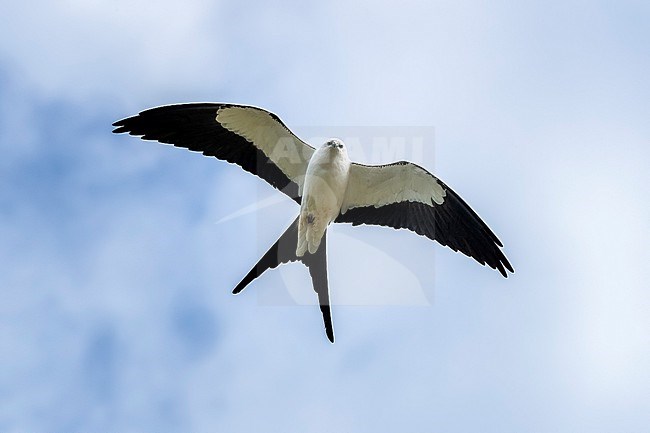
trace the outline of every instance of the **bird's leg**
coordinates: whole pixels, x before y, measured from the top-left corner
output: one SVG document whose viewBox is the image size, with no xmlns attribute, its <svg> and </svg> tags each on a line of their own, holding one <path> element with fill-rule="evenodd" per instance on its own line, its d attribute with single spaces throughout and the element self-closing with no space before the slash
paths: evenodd
<svg viewBox="0 0 650 433">
<path fill-rule="evenodd" d="M 299 216 L 298 227 L 298 231 L 296 251 L 296 257 L 302 257 L 307 250 L 307 228 L 308 224 L 307 219 L 307 213 L 301 211 Z"/>
</svg>

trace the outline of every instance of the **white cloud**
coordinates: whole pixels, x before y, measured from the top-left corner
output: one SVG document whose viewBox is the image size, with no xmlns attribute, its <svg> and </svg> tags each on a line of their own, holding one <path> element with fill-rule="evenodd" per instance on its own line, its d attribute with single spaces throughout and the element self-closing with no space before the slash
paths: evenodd
<svg viewBox="0 0 650 433">
<path fill-rule="evenodd" d="M 210 27 L 216 25 L 211 19 L 216 9 L 212 3 L 203 1 L 183 2 L 158 2 L 154 5 L 144 1 L 91 2 L 79 1 L 56 2 L 16 3 L 6 6 L 3 11 L 4 23 L 0 40 L 0 53 L 11 62 L 11 69 L 28 79 L 44 96 L 70 99 L 90 103 L 93 96 L 112 97 L 128 102 L 136 98 L 151 98 L 146 88 L 159 87 L 173 88 L 181 83 L 184 88 L 206 87 L 200 80 L 210 76 L 216 83 L 222 70 L 214 61 L 219 58 L 223 41 L 216 37 Z"/>
<path fill-rule="evenodd" d="M 564 311 L 566 331 L 562 356 L 570 363 L 579 396 L 598 406 L 620 405 L 624 401 L 631 405 L 649 384 L 642 378 L 642 370 L 650 358 L 645 329 L 650 328 L 649 316 L 650 300 L 646 287 L 650 277 L 646 265 L 650 260 L 646 245 L 650 242 L 647 229 L 650 207 L 641 197 L 647 195 L 650 179 L 643 163 L 647 151 L 643 140 L 624 128 L 606 124 L 587 124 L 573 130 L 573 135 L 553 138 L 561 144 L 581 142 L 585 145 L 565 150 L 561 159 L 547 161 L 554 178 L 548 180 L 547 186 L 556 192 L 552 208 L 546 218 L 556 218 L 565 242 L 556 253 L 569 265 L 564 278 L 567 305 Z"/>
</svg>

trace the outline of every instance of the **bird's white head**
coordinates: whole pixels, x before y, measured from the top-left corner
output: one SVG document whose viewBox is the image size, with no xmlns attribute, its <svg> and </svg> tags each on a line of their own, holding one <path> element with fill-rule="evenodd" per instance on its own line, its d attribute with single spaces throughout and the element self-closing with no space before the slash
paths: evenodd
<svg viewBox="0 0 650 433">
<path fill-rule="evenodd" d="M 345 162 L 349 163 L 349 158 L 347 150 L 345 145 L 342 140 L 334 138 L 328 140 L 320 147 L 316 153 L 318 154 L 322 161 L 330 162 L 335 161 L 341 162 Z"/>
<path fill-rule="evenodd" d="M 338 151 L 346 151 L 345 146 L 345 145 L 342 140 L 336 138 L 332 138 L 323 144 L 322 148 L 329 148 Z"/>
</svg>

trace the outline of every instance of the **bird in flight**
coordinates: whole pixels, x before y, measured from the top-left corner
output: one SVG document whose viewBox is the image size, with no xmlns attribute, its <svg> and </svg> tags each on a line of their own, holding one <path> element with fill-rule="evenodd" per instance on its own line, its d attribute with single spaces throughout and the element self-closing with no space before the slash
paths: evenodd
<svg viewBox="0 0 650 433">
<path fill-rule="evenodd" d="M 233 290 L 236 295 L 268 269 L 297 260 L 307 266 L 317 295 L 327 337 L 333 344 L 334 336 L 329 297 L 326 248 L 327 228 L 332 223 L 343 223 L 377 225 L 410 230 L 466 255 L 497 270 L 505 277 L 514 270 L 501 250 L 502 243 L 465 201 L 443 182 L 422 167 L 406 161 L 374 166 L 351 162 L 344 142 L 332 138 L 316 149 L 292 133 L 274 113 L 252 106 L 222 103 L 191 103 L 161 106 L 143 111 L 136 115 L 113 123 L 115 133 L 125 133 L 191 150 L 239 165 L 245 170 L 258 176 L 300 204 L 300 214 L 276 242 Z"/>
</svg>

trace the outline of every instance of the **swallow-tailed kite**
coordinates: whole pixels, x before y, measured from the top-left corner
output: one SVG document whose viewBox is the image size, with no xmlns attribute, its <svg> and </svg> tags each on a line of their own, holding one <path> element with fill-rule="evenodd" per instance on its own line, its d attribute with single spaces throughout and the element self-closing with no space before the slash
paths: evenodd
<svg viewBox="0 0 650 433">
<path fill-rule="evenodd" d="M 326 248 L 326 234 L 329 223 L 340 223 L 382 225 L 398 229 L 405 228 L 436 241 L 497 270 L 505 277 L 514 270 L 501 250 L 502 243 L 473 210 L 447 185 L 423 168 L 410 162 L 402 161 L 384 165 L 371 166 L 350 162 L 344 142 L 333 138 L 316 149 L 293 134 L 275 114 L 253 106 L 217 103 L 191 103 L 156 107 L 114 123 L 114 133 L 124 133 L 184 148 L 236 164 L 265 180 L 300 204 L 300 214 L 278 240 L 233 290 L 236 295 L 266 270 L 287 262 L 300 261 L 308 267 L 319 302 L 328 339 L 334 343 L 327 275 Z"/>
</svg>

